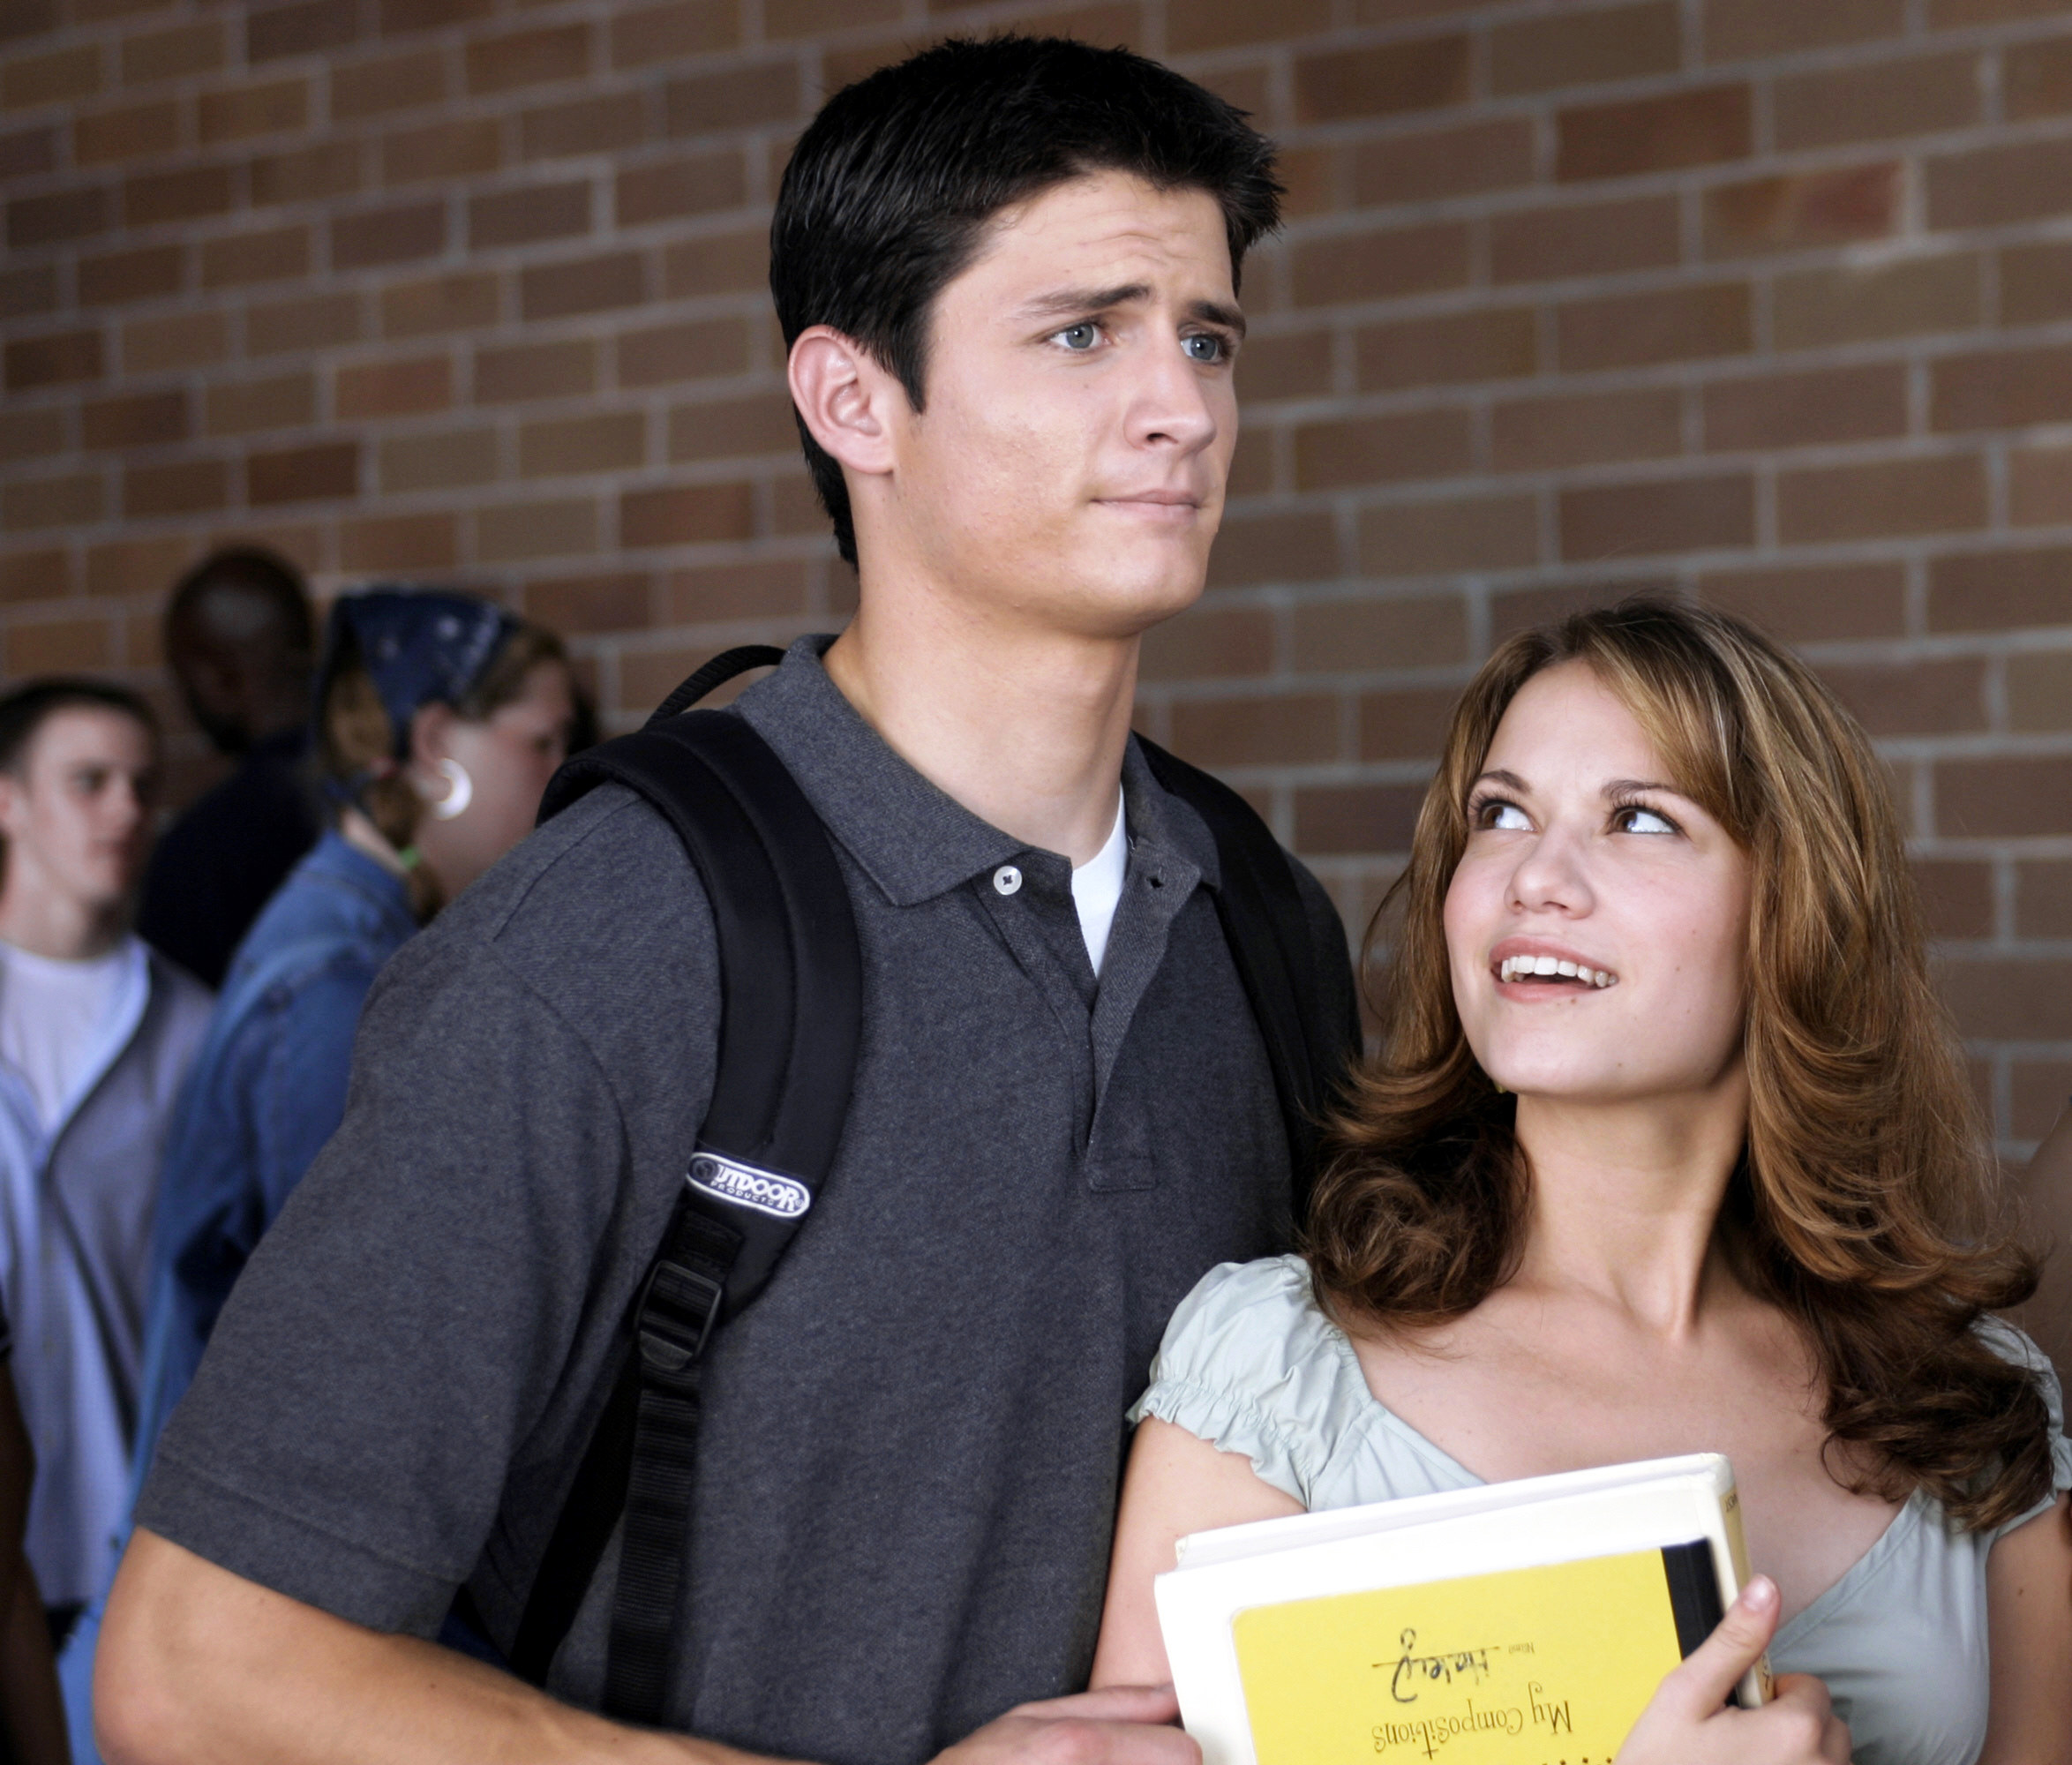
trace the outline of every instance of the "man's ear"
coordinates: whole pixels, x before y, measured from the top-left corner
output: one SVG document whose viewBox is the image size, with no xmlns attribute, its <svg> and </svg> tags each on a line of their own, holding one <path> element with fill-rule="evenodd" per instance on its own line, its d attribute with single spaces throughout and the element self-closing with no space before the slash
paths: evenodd
<svg viewBox="0 0 2072 1765">
<path fill-rule="evenodd" d="M 788 363 L 789 387 L 796 407 L 817 443 L 847 469 L 871 476 L 889 473 L 894 467 L 893 417 L 908 408 L 900 381 L 852 340 L 827 326 L 815 326 L 801 333 L 791 348 Z"/>
</svg>

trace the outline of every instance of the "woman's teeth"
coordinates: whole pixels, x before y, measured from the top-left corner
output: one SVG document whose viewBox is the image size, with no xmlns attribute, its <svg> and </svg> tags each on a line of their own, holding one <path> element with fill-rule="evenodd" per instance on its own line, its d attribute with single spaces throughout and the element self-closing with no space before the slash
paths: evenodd
<svg viewBox="0 0 2072 1765">
<path fill-rule="evenodd" d="M 1543 978 L 1564 978 L 1580 980 L 1595 988 L 1605 988 L 1616 984 L 1616 977 L 1608 972 L 1592 969 L 1572 961 L 1546 955 L 1532 956 L 1506 957 L 1498 965 L 1498 979 L 1503 981 Z"/>
</svg>

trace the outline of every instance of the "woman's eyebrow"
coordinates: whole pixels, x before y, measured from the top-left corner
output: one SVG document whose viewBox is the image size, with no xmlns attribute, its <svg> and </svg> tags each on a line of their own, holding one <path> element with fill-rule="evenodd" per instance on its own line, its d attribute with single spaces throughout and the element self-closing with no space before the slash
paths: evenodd
<svg viewBox="0 0 2072 1765">
<path fill-rule="evenodd" d="M 1475 782 L 1477 785 L 1487 781 L 1521 792 L 1528 792 L 1531 787 L 1519 775 L 1502 769 L 1491 769 L 1479 775 Z"/>
<path fill-rule="evenodd" d="M 1644 792 L 1661 792 L 1681 795 L 1685 794 L 1675 785 L 1664 782 L 1625 778 L 1609 780 L 1603 788 L 1602 794 L 1608 799 L 1619 797 Z"/>
</svg>

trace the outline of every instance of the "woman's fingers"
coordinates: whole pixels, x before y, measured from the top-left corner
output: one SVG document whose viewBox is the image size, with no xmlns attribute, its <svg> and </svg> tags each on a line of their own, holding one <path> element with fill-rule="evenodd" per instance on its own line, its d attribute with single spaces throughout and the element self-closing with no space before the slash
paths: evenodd
<svg viewBox="0 0 2072 1765">
<path fill-rule="evenodd" d="M 1725 1704 L 1742 1679 L 1759 1662 L 1776 1630 L 1781 1604 L 1775 1584 L 1765 1575 L 1753 1577 L 1708 1640 L 1665 1678 L 1653 1704 L 1694 1720 L 1709 1715 Z"/>
</svg>

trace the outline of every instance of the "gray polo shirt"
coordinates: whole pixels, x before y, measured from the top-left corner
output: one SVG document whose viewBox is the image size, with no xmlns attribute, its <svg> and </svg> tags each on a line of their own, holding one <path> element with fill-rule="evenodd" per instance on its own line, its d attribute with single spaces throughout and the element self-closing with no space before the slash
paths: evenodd
<svg viewBox="0 0 2072 1765">
<path fill-rule="evenodd" d="M 737 706 L 782 756 L 832 831 L 855 910 L 866 973 L 862 1049 L 845 1140 L 825 1190 L 762 1296 L 716 1339 L 700 1452 L 685 1651 L 671 1714 L 687 1731 L 755 1750 L 844 1765 L 910 1765 L 1019 1702 L 1083 1686 L 1096 1634 L 1126 1424 L 1168 1314 L 1210 1266 L 1280 1250 L 1287 1237 L 1287 1154 L 1265 1056 L 1204 883 L 1217 860 L 1204 824 L 1156 784 L 1133 746 L 1125 765 L 1128 876 L 1097 986 L 1070 898 L 1069 863 L 981 822 L 910 769 L 861 720 L 820 666 L 827 639 L 806 640 Z M 537 832 L 391 961 L 366 1007 L 345 1119 L 235 1288 L 191 1392 L 169 1425 L 138 1513 L 142 1524 L 240 1574 L 364 1626 L 431 1635 L 464 1580 L 492 1633 L 507 1644 L 604 1392 L 622 1321 L 678 1192 L 711 1084 L 717 987 L 710 915 L 667 824 L 629 792 L 605 786 Z M 552 1687 L 584 1705 L 598 1697 L 615 1543 L 553 1670 Z M 1342 1019 L 1351 983 L 1338 918 L 1306 874 L 1322 973 Z M 994 873 L 1011 863 L 1025 880 L 1002 894 Z"/>
</svg>

